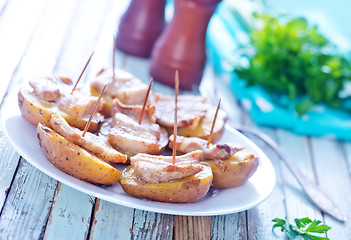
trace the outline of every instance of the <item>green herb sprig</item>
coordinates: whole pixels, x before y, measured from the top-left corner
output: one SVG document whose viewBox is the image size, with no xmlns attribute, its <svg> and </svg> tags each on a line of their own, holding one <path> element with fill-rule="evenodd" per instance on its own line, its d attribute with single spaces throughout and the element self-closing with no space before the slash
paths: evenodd
<svg viewBox="0 0 351 240">
<path fill-rule="evenodd" d="M 350 82 L 351 78 L 351 64 L 342 54 L 338 53 L 336 46 L 329 41 L 322 35 L 318 33 L 316 26 L 310 26 L 305 18 L 294 18 L 288 15 L 280 15 L 276 17 L 264 14 L 255 14 L 255 19 L 261 23 L 259 28 L 252 28 L 249 34 L 251 44 L 240 51 L 241 56 L 249 60 L 245 66 L 241 60 L 234 64 L 234 70 L 240 78 L 247 81 L 248 86 L 257 85 L 261 85 L 265 90 L 278 96 L 287 96 L 291 100 L 296 100 L 295 111 L 301 115 L 305 113 L 316 104 L 323 103 L 330 107 L 341 109 L 343 106 L 342 101 L 351 96 L 341 94 L 345 86 L 345 82 Z"/>
<path fill-rule="evenodd" d="M 289 238 L 293 239 L 299 236 L 306 240 L 330 240 L 328 239 L 330 238 L 313 235 L 312 233 L 326 233 L 329 229 L 330 231 L 331 227 L 323 224 L 322 225 L 320 220 L 313 220 L 313 221 L 309 218 L 298 218 L 294 219 L 295 225 L 291 224 L 288 220 L 284 219 L 276 218 L 271 221 L 275 222 L 275 223 L 272 228 L 272 232 L 276 227 L 281 228 L 281 232 L 285 232 L 285 233 Z"/>
</svg>

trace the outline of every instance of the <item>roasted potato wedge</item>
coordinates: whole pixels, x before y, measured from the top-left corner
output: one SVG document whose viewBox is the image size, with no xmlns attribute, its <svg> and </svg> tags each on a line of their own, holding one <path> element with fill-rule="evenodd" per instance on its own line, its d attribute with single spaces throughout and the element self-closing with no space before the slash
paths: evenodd
<svg viewBox="0 0 351 240">
<path fill-rule="evenodd" d="M 80 147 L 67 140 L 49 128 L 39 123 L 37 127 L 37 135 L 41 149 L 51 163 L 61 170 L 79 179 L 93 183 L 99 184 L 110 185 L 117 183 L 120 179 L 121 173 L 116 169 L 107 163 L 101 160 Z"/>
<path fill-rule="evenodd" d="M 178 128 L 177 134 L 182 136 L 189 137 L 198 137 L 207 140 L 209 138 L 214 117 L 216 110 L 216 108 L 213 108 L 209 109 L 205 116 L 199 123 L 195 129 L 185 128 Z M 224 131 L 224 127 L 227 119 L 226 113 L 223 110 L 219 109 L 216 121 L 213 132 L 212 142 L 216 142 L 222 135 Z"/>
<path fill-rule="evenodd" d="M 226 160 L 211 160 L 203 161 L 209 164 L 212 169 L 213 174 L 213 178 L 212 187 L 217 188 L 228 188 L 238 186 L 246 182 L 255 172 L 257 168 L 258 164 L 258 159 L 249 149 L 245 149 L 236 153 L 230 158 Z"/>
<path fill-rule="evenodd" d="M 21 113 L 24 118 L 31 123 L 36 126 L 40 123 L 44 124 L 46 126 L 51 127 L 50 121 L 52 114 L 57 113 L 64 117 L 68 123 L 72 126 L 83 130 L 89 118 L 90 117 L 83 118 L 79 118 L 69 115 L 61 110 L 56 104 L 41 100 L 36 96 L 29 86 L 21 89 L 18 94 L 18 102 Z M 89 127 L 88 131 L 93 132 L 97 131 L 102 123 L 104 118 L 99 114 L 95 114 Z"/>
<path fill-rule="evenodd" d="M 113 104 L 112 103 L 114 99 L 111 97 L 107 95 L 104 95 L 102 96 L 103 108 L 101 112 L 104 116 L 104 117 L 108 118 L 112 116 L 112 108 Z M 101 94 L 96 89 L 92 88 L 90 90 L 91 95 L 94 96 L 98 96 Z"/>
<path fill-rule="evenodd" d="M 133 166 L 130 165 L 123 171 L 120 183 L 124 191 L 129 194 L 133 196 L 139 197 L 162 202 L 173 202 L 171 203 L 179 202 L 194 202 L 204 197 L 208 191 L 211 185 L 212 181 L 212 173 L 211 169 L 208 165 L 204 165 L 204 169 L 200 172 L 193 176 L 178 180 L 174 181 L 157 183 L 149 183 L 139 180 L 135 175 Z"/>
</svg>

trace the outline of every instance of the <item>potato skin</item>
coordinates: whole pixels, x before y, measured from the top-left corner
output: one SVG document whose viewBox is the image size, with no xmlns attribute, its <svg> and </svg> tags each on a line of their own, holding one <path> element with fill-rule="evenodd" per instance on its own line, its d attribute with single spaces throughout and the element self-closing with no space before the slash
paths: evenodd
<svg viewBox="0 0 351 240">
<path fill-rule="evenodd" d="M 113 98 L 107 95 L 104 95 L 102 96 L 103 108 L 101 112 L 105 118 L 113 117 L 112 116 L 112 106 Z M 92 88 L 90 88 L 90 92 L 92 96 L 97 96 L 97 97 L 101 94 L 96 89 Z"/>
<path fill-rule="evenodd" d="M 185 128 L 178 128 L 177 134 L 181 136 L 190 137 L 197 137 L 201 138 L 205 140 L 208 140 L 209 138 L 216 109 L 215 108 L 211 108 L 207 113 L 203 119 L 201 119 L 201 120 L 195 129 Z M 214 128 L 211 142 L 213 143 L 217 141 L 222 135 L 224 131 L 224 127 L 227 119 L 226 113 L 223 110 L 219 109 L 215 126 Z M 170 134 L 171 136 L 172 130 L 173 129 L 169 129 Z"/>
<path fill-rule="evenodd" d="M 246 182 L 255 172 L 257 168 L 258 164 L 258 158 L 253 155 L 249 155 L 253 153 L 249 152 L 250 151 L 245 152 L 243 151 L 243 155 L 247 154 L 246 156 L 240 157 L 233 155 L 230 159 L 224 160 L 206 160 L 205 162 L 211 166 L 213 174 L 213 178 L 212 187 L 215 188 L 229 188 L 238 186 Z"/>
<path fill-rule="evenodd" d="M 61 170 L 79 179 L 93 183 L 99 184 L 110 185 L 117 183 L 120 179 L 121 173 L 115 168 L 91 154 L 82 148 L 70 142 L 47 127 L 39 123 L 37 127 L 37 135 L 41 149 L 51 163 Z"/>
<path fill-rule="evenodd" d="M 204 170 L 194 176 L 189 177 L 184 179 L 163 183 L 149 183 L 139 180 L 135 175 L 133 166 L 130 165 L 123 171 L 120 183 L 124 191 L 129 194 L 137 197 L 144 198 L 156 201 L 165 202 L 175 203 L 188 202 L 194 202 L 199 200 L 205 196 L 209 189 L 211 185 L 212 181 L 212 172 L 210 167 L 204 164 Z"/>
<path fill-rule="evenodd" d="M 51 127 L 50 120 L 52 114 L 57 113 L 64 117 L 68 123 L 72 126 L 83 130 L 88 120 L 88 117 L 83 119 L 71 116 L 59 109 L 59 107 L 52 103 L 40 100 L 30 89 L 29 87 L 25 87 L 19 91 L 18 96 L 18 103 L 22 116 L 28 121 L 32 124 L 36 126 L 40 123 L 44 124 L 46 126 Z M 95 114 L 91 123 L 89 127 L 88 131 L 93 132 L 97 131 L 103 121 L 103 117 L 101 115 Z"/>
</svg>

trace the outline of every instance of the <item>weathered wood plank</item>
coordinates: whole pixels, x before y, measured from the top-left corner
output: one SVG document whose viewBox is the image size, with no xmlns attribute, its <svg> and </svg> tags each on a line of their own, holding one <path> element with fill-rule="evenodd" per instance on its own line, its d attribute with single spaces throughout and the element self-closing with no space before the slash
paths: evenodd
<svg viewBox="0 0 351 240">
<path fill-rule="evenodd" d="M 214 216 L 211 219 L 211 239 L 215 240 L 219 240 L 224 239 L 222 240 L 231 239 L 238 239 L 243 240 L 247 239 L 247 234 L 246 215 L 246 211 L 243 211 L 243 212 L 226 215 Z"/>
<path fill-rule="evenodd" d="M 280 163 L 275 153 L 261 140 L 249 134 L 245 134 L 262 149 L 271 160 L 277 175 L 277 184 L 272 194 L 267 200 L 256 207 L 248 210 L 246 215 L 242 213 L 238 215 L 238 221 L 243 223 L 243 225 L 238 224 L 225 229 L 229 233 L 243 234 L 247 233 L 247 239 L 268 239 L 272 238 L 272 234 L 271 230 L 272 224 L 271 220 L 276 217 L 286 217 L 285 204 L 285 198 L 282 178 L 280 172 Z M 229 118 L 235 123 L 249 126 L 255 128 L 276 139 L 276 135 L 274 130 L 267 128 L 261 128 L 254 124 L 248 115 L 237 103 L 236 99 L 231 93 L 227 86 L 228 79 L 224 78 L 227 76 L 222 76 L 217 85 L 217 98 L 222 97 L 222 105 L 224 109 L 228 114 Z M 270 206 L 276 206 L 272 209 Z M 210 230 L 215 232 L 215 229 Z"/>
<path fill-rule="evenodd" d="M 70 77 L 73 81 L 77 80 L 91 53 L 95 50 L 96 44 L 102 29 L 106 23 L 105 18 L 106 16 L 111 15 L 111 11 L 116 4 L 113 4 L 109 1 L 98 1 L 91 0 L 87 1 L 82 1 L 75 12 L 75 16 L 72 21 L 70 30 L 67 34 L 67 39 L 55 69 L 55 72 Z M 85 78 L 89 75 L 90 65 L 86 70 L 82 80 L 78 86 L 82 86 Z M 111 41 L 112 43 L 112 36 Z"/>
<path fill-rule="evenodd" d="M 171 215 L 157 213 L 139 210 L 135 210 L 133 226 L 131 239 L 172 239 L 173 233 L 173 216 Z"/>
<path fill-rule="evenodd" d="M 287 215 L 290 220 L 297 218 L 309 217 L 315 219 L 322 219 L 322 214 L 313 204 L 308 198 L 295 178 L 283 163 L 281 169 L 284 179 L 285 187 L 285 191 L 287 210 Z M 315 181 L 315 178 L 312 160 L 310 154 L 309 143 L 309 139 L 305 137 L 296 135 L 290 132 L 283 130 L 277 130 L 277 137 L 281 148 L 286 154 L 293 162 L 295 166 L 301 170 L 310 180 Z"/>
<path fill-rule="evenodd" d="M 89 69 L 91 70 L 87 73 L 88 77 L 88 80 L 92 80 L 96 75 L 102 68 L 112 68 L 113 46 L 113 37 L 116 36 L 117 27 L 121 16 L 127 7 L 130 0 L 120 0 L 118 1 L 109 1 L 109 7 L 105 12 L 104 21 L 100 28 L 100 33 L 98 37 L 97 42 L 94 49 L 94 56 L 91 61 Z M 116 50 L 115 57 L 115 62 L 116 68 L 123 68 L 126 56 L 121 52 Z"/>
<path fill-rule="evenodd" d="M 321 213 L 315 208 L 302 191 L 296 180 L 284 164 L 280 162 L 275 153 L 265 145 L 261 145 L 258 141 L 258 144 L 266 153 L 271 159 L 277 174 L 277 186 L 268 200 L 254 209 L 248 211 L 248 227 L 249 239 L 264 239 L 271 238 L 271 230 L 272 224 L 271 220 L 276 217 L 285 218 L 287 217 L 291 219 L 296 218 L 300 218 L 308 216 L 312 218 L 322 218 Z M 250 118 L 245 119 L 251 127 L 254 127 L 259 129 L 279 143 L 282 148 L 291 159 L 296 159 L 296 164 L 313 180 L 314 176 L 313 171 L 313 165 L 310 157 L 308 140 L 302 136 L 298 136 L 290 132 L 283 130 L 275 130 L 268 128 L 254 126 Z M 270 207 L 275 205 L 275 208 Z M 250 220 L 253 219 L 253 224 Z"/>
<path fill-rule="evenodd" d="M 343 143 L 344 151 L 345 151 L 345 155 L 347 162 L 348 170 L 350 178 L 351 176 L 351 143 Z"/>
<path fill-rule="evenodd" d="M 112 239 L 130 239 L 132 232 L 132 228 L 134 209 L 117 205 L 103 200 L 97 199 L 96 201 L 95 208 L 94 219 L 90 233 L 90 240 L 104 239 L 105 240 Z"/>
<path fill-rule="evenodd" d="M 6 137 L 4 136 L 0 126 L 0 209 L 4 205 L 6 197 L 7 197 L 11 183 L 17 167 L 20 157 L 20 156 L 14 149 L 8 141 Z"/>
<path fill-rule="evenodd" d="M 89 230 L 91 215 L 91 210 L 94 203 L 94 198 L 86 194 L 80 192 L 63 184 L 59 183 L 56 191 L 54 201 L 50 214 L 45 233 L 44 239 L 86 239 Z"/>
<path fill-rule="evenodd" d="M 206 88 L 213 88 L 214 102 L 213 99 L 211 104 L 216 105 L 220 97 L 222 99 L 221 103 L 221 107 L 227 114 L 229 120 L 235 124 L 239 124 L 243 123 L 244 118 L 243 116 L 242 109 L 239 104 L 237 100 L 228 86 L 230 77 L 228 75 L 224 75 L 220 77 L 216 75 L 213 68 L 210 70 L 206 71 L 206 75 L 202 81 L 206 82 L 207 78 L 211 78 L 213 84 L 207 84 Z"/>
<path fill-rule="evenodd" d="M 9 0 L 1 0 L 0 3 L 0 17 L 1 19 L 2 13 L 5 9 L 6 8 L 6 4 L 7 4 Z"/>
<path fill-rule="evenodd" d="M 275 166 L 277 177 L 277 183 L 275 188 L 270 196 L 267 200 L 255 207 L 247 211 L 247 217 L 248 239 L 273 239 L 271 228 L 272 230 L 272 219 L 277 218 L 275 217 L 285 218 L 286 216 L 284 188 L 283 183 L 279 175 L 279 171 Z M 268 151 L 265 151 L 271 160 L 275 158 L 273 153 L 268 153 Z"/>
<path fill-rule="evenodd" d="M 231 122 L 236 124 L 240 124 L 242 117 L 242 110 L 238 104 L 236 99 L 231 92 L 227 84 L 228 84 L 226 76 L 223 76 L 220 78 L 216 75 L 212 67 L 207 66 L 200 87 L 201 94 L 209 97 L 213 105 L 217 104 L 220 97 L 222 99 L 221 103 L 221 107 L 227 114 L 228 118 Z M 211 239 L 247 239 L 246 211 L 243 212 L 220 216 L 215 216 L 211 217 Z"/>
<path fill-rule="evenodd" d="M 204 239 L 210 239 L 211 235 L 210 230 L 211 232 L 211 217 L 207 216 L 180 216 L 176 215 L 178 216 L 174 216 L 174 239 L 187 239 L 191 240 Z"/>
<path fill-rule="evenodd" d="M 105 16 L 115 15 L 112 12 L 117 4 L 112 4 L 108 1 L 82 1 L 78 8 L 74 13 L 74 19 L 68 32 L 62 52 L 56 65 L 55 72 L 70 77 L 74 80 L 77 79 L 91 51 L 95 47 L 101 28 L 105 23 Z M 59 195 L 55 198 L 55 202 L 45 234 L 45 239 L 57 239 L 58 236 L 62 238 L 86 239 L 90 231 L 91 215 L 94 204 L 95 198 L 68 187 L 61 187 Z M 62 217 L 61 209 L 65 209 L 66 215 Z M 78 221 L 71 220 L 73 215 Z M 73 201 L 66 201 L 71 198 Z M 62 231 L 63 228 L 68 231 Z"/>
<path fill-rule="evenodd" d="M 125 70 L 131 73 L 141 80 L 143 82 L 147 84 L 149 84 L 151 78 L 150 73 L 150 59 L 139 58 L 137 57 L 132 56 L 128 56 L 127 60 L 125 63 L 126 67 Z M 158 82 L 157 83 L 157 79 L 154 79 L 152 86 L 152 91 L 155 92 L 160 92 L 164 94 L 174 95 L 174 89 Z"/>
<path fill-rule="evenodd" d="M 130 239 L 134 213 L 134 209 L 120 206 L 96 198 L 96 206 L 95 204 L 93 219 L 89 235 L 89 239 Z M 130 1 L 123 1 L 117 1 L 109 2 L 108 8 L 104 12 L 104 20 L 100 26 L 101 31 L 97 38 L 94 51 L 94 57 L 92 58 L 86 80 L 90 81 L 95 77 L 97 72 L 102 68 L 108 68 L 112 67 L 112 63 L 113 37 L 116 32 L 120 17 Z M 125 55 L 117 51 L 116 53 L 116 66 L 121 68 L 125 57 Z"/>
<path fill-rule="evenodd" d="M 55 180 L 42 173 L 27 162 L 25 160 L 21 159 L 17 173 L 2 212 L 0 220 L 0 239 L 38 239 L 41 237 L 43 228 L 47 221 L 57 183 Z"/>
<path fill-rule="evenodd" d="M 15 239 L 39 238 L 42 234 L 43 227 L 45 226 L 51 205 L 52 199 L 56 185 L 56 181 L 39 172 L 26 162 L 20 165 L 8 198 L 2 212 L 1 223 L 1 233 L 4 238 Z M 14 77 L 11 79 L 10 90 L 14 96 L 18 90 L 18 84 L 23 80 L 23 76 L 27 76 L 26 73 L 33 71 L 40 65 L 42 69 L 44 64 L 34 65 L 32 60 L 36 58 L 36 62 L 46 63 L 51 61 L 49 59 L 56 59 L 58 55 L 54 55 L 50 58 L 50 53 L 55 52 L 54 49 L 59 50 L 60 47 L 49 46 L 48 51 L 44 52 L 39 50 L 45 50 L 43 46 L 48 46 L 47 42 L 43 40 L 49 39 L 42 39 L 42 41 L 29 41 L 30 40 L 36 40 L 39 31 L 35 31 L 36 27 L 34 23 L 38 22 L 38 18 L 40 19 L 38 28 L 39 28 L 49 22 L 47 16 L 59 18 L 60 16 L 56 16 L 52 10 L 56 9 L 55 2 L 50 5 L 45 4 L 45 14 L 41 15 L 37 12 L 40 8 L 37 2 L 32 3 L 35 7 L 34 15 L 23 15 L 28 22 L 23 26 L 29 28 L 25 30 L 32 31 L 25 34 L 23 39 L 19 38 L 24 42 L 14 47 L 19 47 L 22 54 L 26 52 L 24 47 L 29 43 L 29 50 L 36 46 L 36 51 L 26 54 L 23 62 L 13 62 L 17 67 Z M 48 27 L 41 32 L 41 36 L 51 36 L 51 34 L 47 34 L 48 30 L 53 30 L 49 28 L 54 26 L 45 25 Z M 19 9 L 33 13 L 33 11 L 27 11 L 31 7 L 24 4 Z M 55 44 L 55 39 L 61 39 L 54 35 L 52 39 Z M 19 227 L 18 228 L 5 226 L 8 224 Z M 21 28 L 19 28 L 17 33 L 21 34 Z M 18 14 L 13 14 L 18 20 Z M 16 99 L 11 96 L 6 99 Z M 68 5 L 65 12 L 69 12 Z M 23 56 L 18 56 L 17 61 Z M 61 18 L 67 15 L 61 14 Z M 63 28 L 57 28 L 59 34 L 59 30 Z M 18 188 L 23 188 L 23 192 Z M 34 199 L 38 197 L 41 199 Z"/>
<path fill-rule="evenodd" d="M 132 232 L 132 239 L 172 239 L 173 233 L 173 216 L 164 214 L 149 212 L 147 211 L 135 210 L 134 217 Z M 149 60 L 131 56 L 128 57 L 126 62 L 121 62 L 119 66 L 123 66 L 125 63 L 125 70 L 131 73 L 140 79 L 144 83 L 148 84 L 150 80 L 149 70 L 150 66 Z M 158 91 L 158 82 L 153 83 L 152 91 Z"/>
<path fill-rule="evenodd" d="M 30 39 L 34 28 L 41 16 L 46 4 L 47 0 L 36 0 L 30 1 L 14 0 L 7 3 L 6 8 L 0 19 L 0 41 L 0 50 L 1 54 L 0 58 L 0 62 L 2 78 L 0 92 L 0 99 L 2 99 L 6 91 L 8 83 L 10 82 L 12 75 L 25 50 Z"/>
<path fill-rule="evenodd" d="M 89 235 L 89 239 L 130 239 L 134 213 L 134 209 L 120 206 L 96 198 L 96 206 L 95 204 L 93 219 Z M 91 61 L 87 79 L 88 81 L 94 78 L 97 72 L 102 68 L 108 68 L 112 66 L 113 35 L 115 34 L 120 17 L 127 5 L 128 1 L 115 1 L 113 2 L 109 2 L 108 8 L 104 12 L 104 19 L 100 27 L 101 31 L 97 38 L 95 46 L 94 56 Z M 121 67 L 124 54 L 117 51 L 116 56 L 116 67 Z"/>
<path fill-rule="evenodd" d="M 150 63 L 149 59 L 145 59 L 137 57 L 132 56 L 128 56 L 128 59 L 126 63 L 126 68 L 125 70 L 131 73 L 137 77 L 141 79 L 140 80 L 146 83 L 149 83 L 150 79 L 150 73 L 149 75 L 150 67 Z"/>
<path fill-rule="evenodd" d="M 275 152 L 259 139 L 248 135 L 248 137 L 256 143 L 265 153 L 269 158 L 274 166 L 277 179 L 277 183 L 275 188 L 269 198 L 265 201 L 259 205 L 247 211 L 247 217 L 248 239 L 272 239 L 272 219 L 277 217 L 284 218 L 286 217 L 286 205 L 285 200 L 286 198 L 284 190 L 284 182 L 281 168 L 282 168 L 280 161 Z M 277 139 L 276 133 L 272 128 L 259 127 L 253 123 L 245 112 L 244 123 L 249 126 L 253 127 L 262 132 L 266 134 L 275 140 Z"/>
<path fill-rule="evenodd" d="M 328 232 L 327 236 L 331 239 L 349 239 L 351 235 L 351 182 L 344 150 L 339 142 L 335 140 L 324 138 L 311 138 L 312 148 L 312 154 L 316 171 L 319 186 L 325 191 L 342 211 L 348 219 L 345 223 L 341 223 L 333 219 L 329 216 L 325 214 L 325 223 L 333 228 Z M 350 154 L 346 156 L 350 159 Z"/>
<path fill-rule="evenodd" d="M 309 216 L 317 218 L 321 218 L 322 217 L 319 211 L 311 204 L 302 191 L 301 188 L 295 179 L 284 164 L 280 164 L 274 153 L 272 152 L 277 161 L 273 162 L 277 173 L 278 171 L 278 184 L 281 180 L 280 188 L 281 192 L 276 197 L 277 202 L 281 203 L 282 208 L 278 211 L 276 216 L 271 215 L 270 219 L 265 220 L 267 227 L 271 228 L 272 225 L 271 220 L 275 217 L 285 217 L 286 213 L 289 218 Z M 288 156 L 293 159 L 298 159 L 298 167 L 304 169 L 304 172 L 310 175 L 313 180 L 314 177 L 313 170 L 308 147 L 308 142 L 306 138 L 299 136 L 297 136 L 287 131 L 281 130 L 275 131 L 267 128 L 260 128 L 267 134 L 276 138 L 276 140 L 280 141 L 284 152 L 285 150 Z M 250 215 L 255 211 L 249 211 L 249 217 L 255 219 L 261 216 L 254 216 Z M 251 236 L 252 225 L 249 220 L 249 236 Z M 225 94 L 227 90 L 223 88 L 219 92 Z M 256 127 L 251 121 L 251 118 L 248 122 L 249 125 Z M 263 150 L 268 147 L 263 145 Z M 240 121 L 239 116 L 235 120 Z M 287 205 L 286 209 L 287 213 L 283 210 Z M 266 237 L 268 237 L 270 233 L 268 231 Z M 279 195 L 281 195 L 281 200 L 279 199 Z M 229 116 L 233 116 L 230 113 Z M 244 117 L 247 119 L 248 116 Z M 274 197 L 275 192 L 273 194 Z"/>
<path fill-rule="evenodd" d="M 33 37 L 33 40 L 29 46 L 26 56 L 22 62 L 21 67 L 13 82 L 21 82 L 29 78 L 29 76 L 35 77 L 51 73 L 57 63 L 57 59 L 61 53 L 62 47 L 67 38 L 66 36 L 71 27 L 72 18 L 81 16 L 75 12 L 76 3 L 72 1 L 52 1 L 39 24 Z M 92 205 L 89 201 L 89 196 L 72 189 L 67 190 L 64 186 L 57 199 L 53 208 L 50 224 L 47 230 L 46 238 L 55 238 L 61 234 L 67 234 L 67 231 L 61 231 L 64 229 L 74 229 L 76 234 L 75 239 L 80 236 L 83 240 L 86 236 L 89 228 Z M 87 205 L 83 212 L 77 210 L 81 209 L 68 201 L 71 197 L 82 206 Z M 63 207 L 68 214 L 65 219 L 60 211 Z M 17 83 L 12 88 L 13 92 L 17 92 Z M 65 62 L 66 69 L 71 68 L 73 64 L 69 65 Z M 80 15 L 85 15 L 83 8 Z M 78 219 L 81 221 L 72 221 L 72 219 Z M 96 15 L 97 18 L 102 16 Z M 89 4 L 84 5 L 89 7 Z M 92 9 L 96 7 L 93 5 Z M 53 34 L 47 34 L 51 32 Z"/>
<path fill-rule="evenodd" d="M 11 99 L 9 100 L 16 99 L 15 95 L 17 94 L 20 85 L 24 82 L 32 78 L 49 75 L 53 72 L 58 59 L 60 55 L 68 32 L 70 27 L 70 23 L 74 15 L 75 1 L 64 0 L 66 1 L 50 1 L 36 28 L 33 28 L 33 35 L 25 51 L 25 54 L 19 63 L 16 71 L 11 80 L 8 91 L 9 96 L 4 100 Z"/>
</svg>

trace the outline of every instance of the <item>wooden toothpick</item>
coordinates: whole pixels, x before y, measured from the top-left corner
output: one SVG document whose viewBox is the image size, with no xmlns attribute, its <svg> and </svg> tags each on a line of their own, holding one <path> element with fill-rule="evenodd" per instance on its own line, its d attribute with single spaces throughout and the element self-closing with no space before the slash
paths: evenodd
<svg viewBox="0 0 351 240">
<path fill-rule="evenodd" d="M 153 78 L 151 78 L 149 85 L 144 101 L 141 113 L 139 119 L 139 124 L 141 124 L 142 120 L 146 105 L 150 91 L 153 80 Z"/>
<path fill-rule="evenodd" d="M 84 68 L 75 84 L 71 92 L 71 96 L 72 95 L 76 88 L 78 83 L 80 80 L 88 65 L 94 53 L 93 51 L 89 58 Z"/>
<path fill-rule="evenodd" d="M 213 132 L 214 128 L 218 113 L 220 107 L 221 99 L 219 99 L 218 105 L 215 113 L 211 129 L 207 144 L 207 146 L 208 148 L 210 143 L 211 143 L 213 136 Z"/>
<path fill-rule="evenodd" d="M 95 105 L 94 106 L 93 110 L 86 125 L 85 126 L 82 136 L 84 137 L 86 133 L 87 132 L 92 120 L 92 118 L 94 115 L 97 109 L 97 107 L 102 97 L 103 93 L 104 92 L 107 85 L 106 83 L 105 85 L 101 92 Z"/>
<path fill-rule="evenodd" d="M 178 96 L 179 82 L 179 75 L 178 70 L 176 70 L 175 75 L 175 100 L 174 117 L 174 121 L 173 142 L 173 149 L 172 156 L 173 156 L 172 160 L 172 164 L 175 165 L 176 148 L 176 144 L 177 128 L 177 100 Z"/>
<path fill-rule="evenodd" d="M 116 79 L 115 76 L 115 59 L 116 43 L 116 39 L 114 35 L 113 37 L 113 56 L 112 60 L 113 60 L 112 66 L 113 72 L 113 83 L 114 83 Z"/>
</svg>

